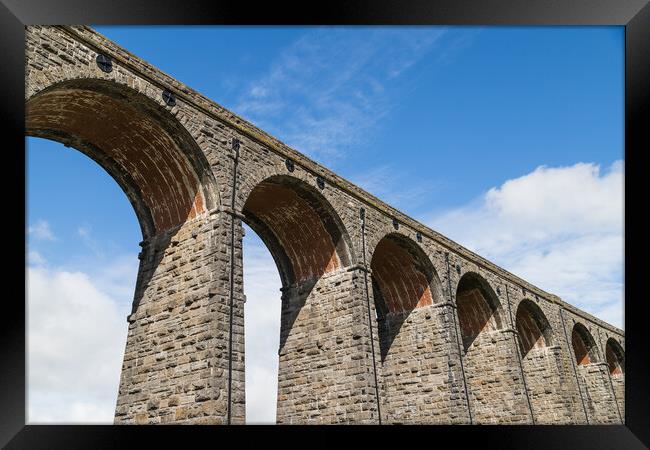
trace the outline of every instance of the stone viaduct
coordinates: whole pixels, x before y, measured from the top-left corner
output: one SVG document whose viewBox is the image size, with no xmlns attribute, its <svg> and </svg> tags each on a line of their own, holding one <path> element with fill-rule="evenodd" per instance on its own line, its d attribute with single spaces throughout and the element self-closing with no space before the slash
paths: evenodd
<svg viewBox="0 0 650 450">
<path fill-rule="evenodd" d="M 87 27 L 31 26 L 26 28 L 26 134 L 55 140 L 85 153 L 112 175 L 131 201 L 142 229 L 140 261 L 115 415 L 115 423 L 237 424 L 245 422 L 244 349 L 244 292 L 242 269 L 243 222 L 260 235 L 272 254 L 283 282 L 277 423 L 568 424 L 621 423 L 624 419 L 624 333 L 517 277 L 410 218 L 167 75 Z"/>
</svg>

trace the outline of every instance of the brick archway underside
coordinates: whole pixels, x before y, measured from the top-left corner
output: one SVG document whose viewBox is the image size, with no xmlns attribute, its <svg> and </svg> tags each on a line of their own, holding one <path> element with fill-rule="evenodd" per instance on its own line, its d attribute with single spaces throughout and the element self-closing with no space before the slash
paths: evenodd
<svg viewBox="0 0 650 450">
<path fill-rule="evenodd" d="M 28 135 L 52 139 L 76 148 L 91 157 L 113 176 L 123 189 L 134 206 L 145 235 L 158 233 L 182 224 L 187 220 L 195 217 L 206 209 L 206 201 L 199 178 L 176 140 L 180 133 L 163 126 L 157 118 L 142 110 L 143 99 L 138 99 L 138 104 L 123 93 L 116 93 L 114 87 L 101 92 L 81 82 L 53 88 L 38 94 L 28 101 L 26 107 L 26 130 Z"/>
<path fill-rule="evenodd" d="M 617 348 L 616 349 L 617 345 L 612 343 L 611 339 L 607 341 L 606 348 L 606 358 L 611 376 L 621 376 L 624 372 L 624 360 L 621 348 Z"/>
<path fill-rule="evenodd" d="M 324 202 L 299 182 L 278 177 L 263 181 L 253 189 L 247 199 L 243 211 L 249 225 L 265 242 L 276 262 L 283 282 L 285 286 L 310 280 L 315 281 L 324 274 L 345 266 L 349 263 L 348 251 L 340 229 Z"/>
<path fill-rule="evenodd" d="M 498 328 L 496 314 L 488 299 L 480 282 L 470 274 L 464 276 L 459 283 L 456 297 L 457 309 L 463 344 L 466 351 L 472 343 L 482 331 L 492 331 Z"/>
<path fill-rule="evenodd" d="M 522 356 L 526 356 L 531 349 L 538 348 L 543 348 L 549 345 L 544 334 L 546 324 L 543 324 L 543 319 L 536 316 L 539 312 L 533 310 L 531 306 L 524 300 L 518 307 L 516 317 L 516 328 L 519 336 L 519 340 Z"/>
<path fill-rule="evenodd" d="M 372 277 L 379 289 L 383 301 L 378 302 L 378 309 L 384 309 L 383 313 L 409 312 L 416 308 L 427 306 L 433 304 L 433 299 L 430 287 L 430 281 L 418 264 L 416 259 L 405 247 L 389 236 L 381 240 L 374 251 L 371 263 Z"/>
<path fill-rule="evenodd" d="M 596 362 L 594 352 L 595 343 L 593 341 L 588 335 L 588 331 L 580 329 L 577 324 L 572 331 L 572 344 L 576 360 L 578 365 L 584 365 Z"/>
</svg>

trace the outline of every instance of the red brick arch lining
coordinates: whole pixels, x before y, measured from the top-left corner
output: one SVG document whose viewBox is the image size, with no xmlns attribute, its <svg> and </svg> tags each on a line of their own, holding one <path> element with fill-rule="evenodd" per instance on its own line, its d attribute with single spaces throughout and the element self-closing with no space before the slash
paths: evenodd
<svg viewBox="0 0 650 450">
<path fill-rule="evenodd" d="M 258 184 L 250 193 L 245 203 L 243 211 L 247 223 L 264 241 L 274 258 L 285 286 L 319 278 L 324 274 L 350 264 L 350 254 L 347 236 L 333 210 L 324 198 L 311 187 L 296 178 L 285 176 L 274 176 Z"/>
<path fill-rule="evenodd" d="M 172 115 L 147 97 L 127 87 L 110 81 L 83 79 L 63 82 L 46 89 L 33 96 L 26 104 L 26 131 L 28 135 L 52 139 L 76 148 L 91 157 L 113 176 L 124 190 L 135 208 L 145 236 L 165 231 L 194 218 L 211 206 L 216 189 L 204 189 L 202 178 L 210 177 L 206 162 L 201 161 L 202 154 L 189 134 Z"/>
<path fill-rule="evenodd" d="M 517 310 L 515 322 L 519 338 L 520 347 L 524 358 L 532 348 L 543 348 L 551 345 L 551 340 L 552 332 L 548 321 L 539 307 L 530 300 L 525 299 L 520 302 Z"/>
<path fill-rule="evenodd" d="M 620 376 L 624 374 L 624 352 L 622 348 L 619 343 L 612 338 L 608 338 L 606 345 L 606 358 L 609 368 L 610 374 L 613 376 Z"/>
<path fill-rule="evenodd" d="M 382 299 L 375 299 L 380 313 L 410 312 L 414 309 L 434 304 L 434 295 L 432 295 L 431 285 L 433 278 L 433 269 L 427 258 L 416 245 L 403 236 L 395 234 L 389 234 L 378 243 L 373 253 L 371 263 L 372 277 Z"/>
<path fill-rule="evenodd" d="M 485 279 L 476 273 L 468 272 L 460 279 L 457 289 L 456 301 L 457 305 L 457 310 L 463 342 L 465 350 L 469 348 L 478 335 L 483 331 L 493 331 L 499 329 L 501 325 L 500 317 L 498 313 L 498 301 L 494 293 Z"/>
<path fill-rule="evenodd" d="M 593 338 L 587 329 L 581 323 L 576 323 L 572 332 L 572 344 L 577 364 L 580 365 L 585 365 L 598 361 L 597 347 Z"/>
</svg>

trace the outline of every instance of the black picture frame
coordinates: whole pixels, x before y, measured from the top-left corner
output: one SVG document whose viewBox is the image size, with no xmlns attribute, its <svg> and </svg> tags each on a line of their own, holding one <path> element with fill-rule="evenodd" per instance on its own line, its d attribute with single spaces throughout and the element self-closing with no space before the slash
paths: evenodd
<svg viewBox="0 0 650 450">
<path fill-rule="evenodd" d="M 198 445 L 199 440 L 223 446 L 227 437 L 236 445 L 262 434 L 281 436 L 325 431 L 329 445 L 338 445 L 337 433 L 347 440 L 352 432 L 382 439 L 388 433 L 402 432 L 405 445 L 454 445 L 470 443 L 489 448 L 535 449 L 540 448 L 630 449 L 650 447 L 648 343 L 643 305 L 648 301 L 642 274 L 644 256 L 643 233 L 648 224 L 642 181 L 645 169 L 641 159 L 648 146 L 650 123 L 650 7 L 645 0 L 554 0 L 331 1 L 316 5 L 306 2 L 298 4 L 267 2 L 254 5 L 241 1 L 100 0 L 91 4 L 83 0 L 0 0 L 0 72 L 2 91 L 0 107 L 2 121 L 7 127 L 2 140 L 4 169 L 1 177 L 6 231 L 1 235 L 4 243 L 18 243 L 19 239 L 11 238 L 25 232 L 25 158 L 24 107 L 24 26 L 39 24 L 329 24 L 529 25 L 620 25 L 625 27 L 625 159 L 625 266 L 626 400 L 625 425 L 597 426 L 536 426 L 334 427 L 231 427 L 213 426 L 191 427 L 172 426 L 162 427 L 25 425 L 25 304 L 19 300 L 25 293 L 25 285 L 16 281 L 24 278 L 25 247 L 17 244 L 5 258 L 2 340 L 2 375 L 0 383 L 0 444 L 9 448 L 133 448 L 137 442 Z"/>
</svg>

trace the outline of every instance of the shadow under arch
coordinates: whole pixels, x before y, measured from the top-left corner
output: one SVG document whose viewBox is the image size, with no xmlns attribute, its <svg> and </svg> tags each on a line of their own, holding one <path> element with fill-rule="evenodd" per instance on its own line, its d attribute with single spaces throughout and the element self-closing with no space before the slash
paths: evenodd
<svg viewBox="0 0 650 450">
<path fill-rule="evenodd" d="M 382 364 L 386 360 L 390 347 L 398 335 L 403 324 L 414 309 L 431 305 L 442 301 L 441 283 L 433 265 L 420 246 L 409 238 L 399 233 L 389 233 L 380 240 L 373 252 L 371 262 L 373 298 L 375 302 L 381 359 Z"/>
<path fill-rule="evenodd" d="M 618 377 L 624 375 L 625 371 L 625 357 L 624 351 L 621 345 L 613 338 L 609 338 L 606 343 L 606 347 L 605 351 L 606 355 L 606 360 L 608 364 L 609 370 L 612 377 Z"/>
<path fill-rule="evenodd" d="M 78 150 L 99 164 L 119 185 L 133 206 L 142 232 L 144 252 L 140 265 L 132 311 L 136 310 L 140 301 L 141 287 L 147 285 L 171 240 L 171 234 L 187 221 L 198 217 L 219 204 L 217 185 L 208 161 L 196 142 L 183 125 L 166 109 L 147 96 L 125 85 L 112 81 L 89 78 L 80 78 L 55 83 L 26 99 L 25 135 L 53 140 Z M 155 245 L 149 247 L 150 241 L 155 241 Z"/>
<path fill-rule="evenodd" d="M 495 331 L 502 328 L 502 321 L 500 311 L 500 303 L 496 295 L 487 281 L 480 275 L 474 272 L 467 272 L 461 277 L 456 290 L 456 296 L 457 312 L 461 331 L 463 346 L 466 353 L 474 341 L 482 331 Z"/>
<path fill-rule="evenodd" d="M 218 205 L 219 201 L 215 178 L 203 153 L 191 135 L 170 112 L 145 95 L 127 86 L 111 81 L 88 78 L 79 78 L 56 83 L 38 92 L 26 101 L 26 135 L 54 140 L 84 153 L 106 170 L 122 188 L 136 210 L 144 240 L 175 227 Z"/>
<path fill-rule="evenodd" d="M 524 299 L 519 303 L 516 314 L 515 322 L 517 332 L 519 336 L 519 342 L 522 358 L 526 357 L 530 350 L 534 348 L 544 348 L 552 345 L 552 329 L 545 315 L 539 306 L 529 299 Z"/>
<path fill-rule="evenodd" d="M 593 337 L 586 327 L 580 323 L 576 323 L 573 328 L 572 333 L 572 345 L 577 365 L 586 365 L 592 363 L 599 362 L 600 358 L 597 346 Z"/>
<path fill-rule="evenodd" d="M 283 299 L 283 315 L 280 342 L 280 350 L 284 347 L 292 326 L 311 291 L 321 277 L 325 274 L 350 265 L 353 258 L 351 241 L 345 227 L 332 206 L 320 192 L 300 179 L 287 175 L 273 175 L 259 182 L 250 192 L 243 206 L 244 221 L 259 236 L 269 250 L 277 266 L 282 283 Z M 288 300 L 291 304 L 285 305 Z"/>
</svg>

